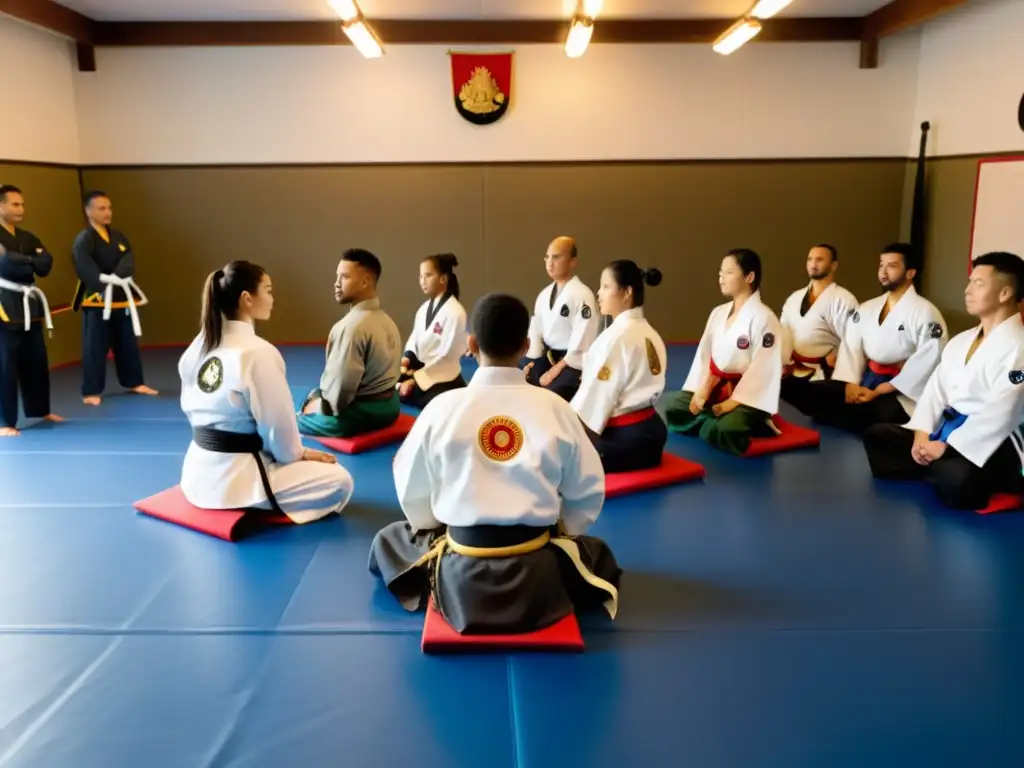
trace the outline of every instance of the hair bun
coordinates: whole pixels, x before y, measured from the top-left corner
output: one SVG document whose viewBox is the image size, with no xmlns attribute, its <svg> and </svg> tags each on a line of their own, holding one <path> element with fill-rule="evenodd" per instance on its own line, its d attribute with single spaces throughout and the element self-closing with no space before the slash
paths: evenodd
<svg viewBox="0 0 1024 768">
<path fill-rule="evenodd" d="M 656 268 L 649 268 L 644 271 L 644 279 L 647 285 L 654 287 L 660 284 L 662 280 L 662 274 L 660 270 Z"/>
</svg>

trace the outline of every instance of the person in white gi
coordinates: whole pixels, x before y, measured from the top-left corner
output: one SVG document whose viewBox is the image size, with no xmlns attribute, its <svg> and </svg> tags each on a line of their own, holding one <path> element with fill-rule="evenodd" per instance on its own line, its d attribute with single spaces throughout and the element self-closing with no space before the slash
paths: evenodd
<svg viewBox="0 0 1024 768">
<path fill-rule="evenodd" d="M 948 336 L 945 320 L 937 308 L 917 292 L 913 284 L 918 265 L 918 258 L 910 244 L 894 243 L 883 248 L 877 276 L 886 293 L 865 302 L 851 314 L 831 380 L 821 384 L 810 415 L 817 422 L 859 434 L 875 423 L 904 424 L 909 419 L 930 375 L 938 364 Z"/>
<path fill-rule="evenodd" d="M 1024 328 L 1019 305 L 1024 296 L 1024 262 L 1014 254 L 995 251 L 976 258 L 965 292 L 966 311 L 980 322 L 978 326 L 955 336 L 943 350 L 941 362 L 929 379 L 911 417 L 906 425 L 878 424 L 866 430 L 863 440 L 873 475 L 884 480 L 927 480 L 945 505 L 959 509 L 983 509 L 993 494 L 1021 492 L 1024 445 L 1020 428 L 1024 413 Z"/>
<path fill-rule="evenodd" d="M 666 403 L 666 418 L 669 430 L 688 435 L 696 435 L 718 449 L 735 454 L 745 454 L 751 438 L 778 436 L 778 431 L 771 418 L 778 412 L 783 364 L 781 346 L 782 329 L 777 316 L 760 298 L 762 267 L 759 255 L 751 249 L 732 250 L 722 261 L 719 276 L 720 291 L 731 300 L 711 312 L 682 391 L 671 396 Z"/>
<path fill-rule="evenodd" d="M 603 509 L 605 477 L 600 458 L 572 406 L 551 392 L 528 384 L 517 366 L 528 345 L 529 310 L 517 297 L 491 294 L 482 298 L 473 309 L 469 346 L 480 365 L 465 390 L 442 393 L 424 408 L 395 457 L 393 470 L 398 499 L 407 520 L 391 524 L 376 534 L 368 566 L 408 611 L 423 610 L 431 600 L 451 627 L 461 633 L 521 633 L 549 626 L 571 614 L 602 606 L 615 618 L 621 572 L 605 542 L 585 534 Z"/>
<path fill-rule="evenodd" d="M 419 276 L 421 290 L 429 297 L 418 309 L 401 363 L 398 390 L 401 403 L 421 409 L 432 399 L 443 392 L 467 386 L 461 372 L 461 360 L 467 349 L 467 314 L 459 300 L 460 292 L 458 278 L 453 269 L 459 264 L 455 255 L 447 253 L 429 256 L 421 261 Z"/>
<path fill-rule="evenodd" d="M 617 260 L 603 270 L 598 293 L 598 306 L 602 315 L 612 318 L 611 324 L 597 339 L 586 354 L 580 387 L 570 403 L 585 424 L 600 455 L 605 471 L 611 473 L 653 468 L 661 464 L 667 433 L 665 423 L 653 407 L 665 391 L 667 352 L 663 339 L 644 316 L 645 284 L 656 287 L 662 280 L 658 269 L 643 270 L 632 260 Z"/>
<path fill-rule="evenodd" d="M 819 244 L 810 249 L 805 263 L 810 282 L 807 287 L 793 292 L 784 303 L 780 318 L 784 336 L 783 357 L 785 366 L 780 397 L 807 415 L 811 415 L 818 388 L 810 385 L 830 378 L 837 361 L 838 351 L 849 319 L 858 306 L 857 300 L 851 292 L 836 283 L 835 274 L 838 267 L 838 255 L 835 247 L 828 244 Z"/>
<path fill-rule="evenodd" d="M 527 362 L 524 368 L 528 382 L 550 389 L 567 401 L 571 400 L 579 386 L 584 356 L 600 331 L 600 320 L 595 310 L 596 304 L 593 292 L 575 274 L 578 264 L 578 250 L 573 238 L 562 236 L 551 241 L 545 256 L 546 271 L 554 282 L 540 292 L 536 300 L 529 331 L 529 347 L 526 354 Z"/>
<path fill-rule="evenodd" d="M 283 358 L 275 346 L 255 335 L 254 321 L 269 319 L 273 304 L 270 277 L 259 265 L 237 260 L 209 275 L 203 297 L 203 328 L 179 360 L 178 369 L 181 380 L 181 406 L 193 429 L 193 438 L 185 457 L 179 486 L 190 504 L 205 509 L 264 509 L 288 516 L 295 524 L 309 523 L 341 510 L 350 499 L 354 484 L 351 475 L 331 454 L 302 447 Z"/>
</svg>

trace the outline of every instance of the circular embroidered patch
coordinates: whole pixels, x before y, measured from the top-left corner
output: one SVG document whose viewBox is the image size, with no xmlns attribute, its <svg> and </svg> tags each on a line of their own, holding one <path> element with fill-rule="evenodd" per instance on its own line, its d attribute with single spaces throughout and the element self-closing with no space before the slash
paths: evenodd
<svg viewBox="0 0 1024 768">
<path fill-rule="evenodd" d="M 859 322 L 860 317 L 859 312 L 860 311 L 854 310 L 852 312 L 851 318 L 852 322 L 856 323 Z"/>
<path fill-rule="evenodd" d="M 1024 383 L 1024 371 L 1020 370 L 1014 370 L 1009 373 L 1009 379 L 1012 384 L 1017 385 Z"/>
<path fill-rule="evenodd" d="M 745 335 L 741 335 L 737 340 L 737 348 L 741 350 L 745 350 L 749 348 L 750 344 L 749 338 Z"/>
<path fill-rule="evenodd" d="M 223 365 L 221 361 L 218 357 L 211 357 L 205 361 L 199 370 L 197 377 L 197 383 L 201 391 L 208 394 L 212 393 L 219 389 L 223 381 Z"/>
<path fill-rule="evenodd" d="M 496 461 L 508 461 L 518 453 L 523 443 L 523 432 L 518 423 L 509 417 L 499 416 L 487 420 L 480 429 L 479 434 L 480 447 L 489 458 Z"/>
<path fill-rule="evenodd" d="M 590 319 L 592 315 L 592 311 L 588 305 L 584 303 L 582 309 L 581 314 L 584 319 Z"/>
<path fill-rule="evenodd" d="M 771 348 L 774 344 L 775 338 L 773 334 L 769 332 L 764 335 L 763 339 L 762 344 L 764 348 Z"/>
<path fill-rule="evenodd" d="M 569 317 L 570 313 L 569 308 L 567 304 L 563 304 L 560 310 L 560 316 L 564 318 Z"/>
<path fill-rule="evenodd" d="M 943 334 L 943 330 L 941 324 L 934 322 L 929 325 L 929 331 L 930 337 L 936 339 L 941 338 Z"/>
</svg>

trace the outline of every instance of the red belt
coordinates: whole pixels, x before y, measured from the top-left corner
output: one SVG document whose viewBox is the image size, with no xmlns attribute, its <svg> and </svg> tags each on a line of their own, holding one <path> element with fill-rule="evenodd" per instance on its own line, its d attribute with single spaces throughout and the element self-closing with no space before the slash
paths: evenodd
<svg viewBox="0 0 1024 768">
<path fill-rule="evenodd" d="M 735 385 L 741 378 L 742 374 L 738 373 L 727 373 L 718 368 L 713 359 L 709 361 L 709 370 L 711 375 L 719 380 L 709 393 L 706 404 L 711 405 L 716 405 L 729 399 L 734 391 Z"/>
<path fill-rule="evenodd" d="M 806 364 L 827 365 L 827 356 L 817 357 L 806 357 L 794 352 L 791 353 L 794 362 L 799 363 Z"/>
<path fill-rule="evenodd" d="M 901 372 L 903 364 L 902 362 L 893 364 L 881 364 L 868 359 L 867 364 L 868 368 L 874 373 L 878 375 L 891 376 L 895 377 Z"/>
<path fill-rule="evenodd" d="M 648 419 L 656 415 L 656 411 L 654 407 L 646 408 L 610 418 L 607 422 L 606 427 L 623 427 L 639 423 Z"/>
<path fill-rule="evenodd" d="M 812 374 L 815 370 L 809 366 L 816 365 L 825 370 L 828 366 L 827 357 L 805 357 L 793 351 L 792 353 L 793 363 L 785 367 L 783 374 L 785 376 L 791 375 L 798 370 L 805 371 Z"/>
</svg>

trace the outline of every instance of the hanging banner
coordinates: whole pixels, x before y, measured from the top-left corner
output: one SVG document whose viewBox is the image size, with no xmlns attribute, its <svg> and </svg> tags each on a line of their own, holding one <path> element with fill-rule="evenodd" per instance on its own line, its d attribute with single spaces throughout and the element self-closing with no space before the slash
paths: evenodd
<svg viewBox="0 0 1024 768">
<path fill-rule="evenodd" d="M 511 100 L 513 52 L 449 52 L 455 108 L 463 118 L 476 125 L 488 125 L 502 118 L 509 108 Z"/>
</svg>

